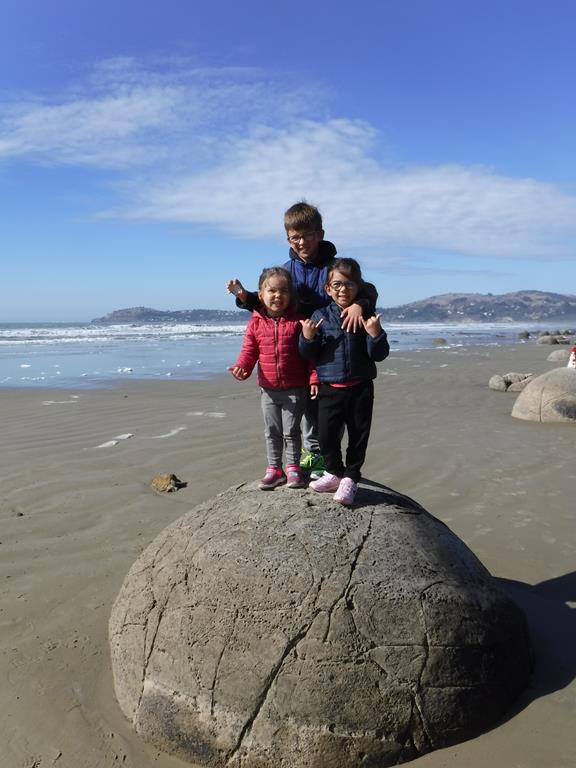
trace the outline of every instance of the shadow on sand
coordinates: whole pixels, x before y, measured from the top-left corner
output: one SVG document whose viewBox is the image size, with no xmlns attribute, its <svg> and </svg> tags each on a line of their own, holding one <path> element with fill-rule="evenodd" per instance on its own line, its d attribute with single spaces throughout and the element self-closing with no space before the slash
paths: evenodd
<svg viewBox="0 0 576 768">
<path fill-rule="evenodd" d="M 576 571 L 532 586 L 507 579 L 496 579 L 497 583 L 523 611 L 527 619 L 535 658 L 535 665 L 529 687 L 521 694 L 509 716 L 513 715 L 528 705 L 531 701 L 566 687 L 576 676 L 576 611 L 570 603 L 576 603 Z"/>
<path fill-rule="evenodd" d="M 534 656 L 534 669 L 528 686 L 505 716 L 504 720 L 510 719 L 536 699 L 569 686 L 576 676 L 576 571 L 535 585 L 494 577 L 497 584 L 523 611 L 527 620 Z M 411 498 L 379 483 L 362 478 L 356 506 L 375 503 L 376 499 L 401 508 L 407 513 L 415 514 L 422 513 L 430 514 Z"/>
</svg>

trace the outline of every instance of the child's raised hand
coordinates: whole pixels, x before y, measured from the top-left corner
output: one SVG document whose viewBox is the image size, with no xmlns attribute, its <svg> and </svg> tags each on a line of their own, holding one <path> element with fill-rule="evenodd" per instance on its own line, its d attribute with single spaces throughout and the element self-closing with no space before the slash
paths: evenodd
<svg viewBox="0 0 576 768">
<path fill-rule="evenodd" d="M 228 368 L 228 369 L 233 377 L 240 381 L 242 381 L 248 378 L 250 374 L 243 368 L 238 366 L 234 366 Z"/>
<path fill-rule="evenodd" d="M 300 323 L 302 327 L 302 334 L 306 340 L 311 340 L 315 337 L 317 330 L 323 321 L 323 317 L 317 322 L 315 322 L 310 319 L 300 320 Z"/>
<path fill-rule="evenodd" d="M 375 314 L 366 320 L 362 319 L 363 325 L 366 331 L 370 336 L 374 338 L 380 335 L 382 328 L 380 322 L 380 314 Z"/>
<path fill-rule="evenodd" d="M 240 280 L 233 278 L 235 279 L 228 280 L 225 285 L 227 291 L 237 297 L 242 301 L 246 299 L 246 293 L 247 293 Z"/>
<path fill-rule="evenodd" d="M 341 326 L 343 330 L 352 333 L 360 329 L 363 325 L 362 308 L 359 304 L 351 304 L 350 306 L 343 309 L 341 314 L 342 322 Z"/>
</svg>

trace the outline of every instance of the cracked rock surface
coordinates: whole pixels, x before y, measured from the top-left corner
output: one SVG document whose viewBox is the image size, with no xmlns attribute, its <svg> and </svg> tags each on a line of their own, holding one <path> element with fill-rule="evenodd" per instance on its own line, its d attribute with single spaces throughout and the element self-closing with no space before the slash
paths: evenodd
<svg viewBox="0 0 576 768">
<path fill-rule="evenodd" d="M 565 422 L 576 423 L 576 369 L 567 368 L 555 368 L 537 377 L 527 385 L 515 401 L 511 414 L 515 418 L 540 422 Z"/>
<path fill-rule="evenodd" d="M 197 765 L 237 768 L 351 768 L 395 765 L 442 746 L 476 735 L 499 719 L 528 681 L 532 661 L 524 616 L 502 591 L 476 557 L 451 531 L 412 500 L 383 487 L 361 485 L 354 509 L 333 503 L 331 495 L 284 488 L 264 493 L 253 483 L 235 487 L 202 504 L 163 531 L 131 567 L 116 601 L 109 624 L 115 688 L 120 706 L 142 738 Z"/>
</svg>

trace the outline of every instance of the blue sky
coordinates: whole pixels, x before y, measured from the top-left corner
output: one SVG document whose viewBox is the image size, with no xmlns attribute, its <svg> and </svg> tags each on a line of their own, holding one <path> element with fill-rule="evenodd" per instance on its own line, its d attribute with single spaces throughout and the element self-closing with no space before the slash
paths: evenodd
<svg viewBox="0 0 576 768">
<path fill-rule="evenodd" d="M 4 0 L 0 6 L 0 322 L 88 320 L 118 308 L 142 305 L 163 309 L 232 307 L 223 282 L 237 276 L 252 288 L 262 267 L 284 262 L 288 254 L 281 220 L 285 208 L 302 198 L 319 206 L 327 235 L 342 255 L 357 257 L 380 291 L 380 305 L 392 306 L 446 292 L 504 292 L 529 288 L 576 294 L 576 133 L 575 64 L 576 4 L 563 0 L 483 0 L 361 0 L 348 4 L 311 0 L 304 11 L 268 1 L 120 0 Z"/>
</svg>

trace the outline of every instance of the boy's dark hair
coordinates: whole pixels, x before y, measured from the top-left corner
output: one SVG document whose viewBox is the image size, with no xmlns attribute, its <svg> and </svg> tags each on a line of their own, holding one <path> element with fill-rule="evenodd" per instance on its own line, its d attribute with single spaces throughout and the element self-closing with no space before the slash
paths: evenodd
<svg viewBox="0 0 576 768">
<path fill-rule="evenodd" d="M 318 231 L 322 230 L 322 217 L 319 211 L 316 207 L 305 202 L 301 201 L 291 206 L 284 214 L 284 225 L 287 232 L 290 228 L 297 231 L 307 230 Z"/>
<path fill-rule="evenodd" d="M 288 270 L 283 267 L 270 267 L 262 270 L 258 283 L 258 291 L 260 292 L 268 279 L 275 276 L 279 277 L 285 280 L 290 293 L 290 309 L 295 309 L 298 301 L 291 274 Z"/>
<path fill-rule="evenodd" d="M 331 281 L 333 273 L 337 271 L 343 274 L 360 287 L 364 285 L 360 265 L 355 259 L 349 258 L 339 258 L 334 261 L 329 270 L 327 276 L 327 284 Z"/>
</svg>

